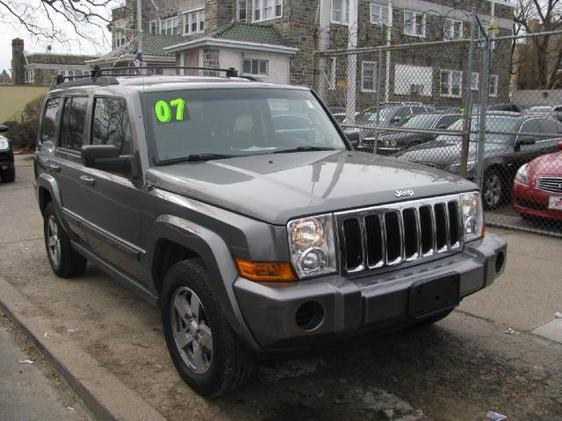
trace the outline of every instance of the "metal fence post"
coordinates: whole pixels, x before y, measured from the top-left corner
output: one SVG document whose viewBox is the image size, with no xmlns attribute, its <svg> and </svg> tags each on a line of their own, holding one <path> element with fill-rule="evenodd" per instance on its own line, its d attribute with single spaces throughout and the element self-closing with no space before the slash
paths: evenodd
<svg viewBox="0 0 562 421">
<path fill-rule="evenodd" d="M 485 152 L 486 130 L 486 123 L 488 102 L 490 87 L 490 56 L 491 52 L 490 45 L 490 40 L 486 35 L 482 43 L 481 72 L 480 97 L 479 124 L 479 133 L 478 150 L 476 160 L 476 182 L 482 191 L 484 191 L 484 168 Z"/>
<path fill-rule="evenodd" d="M 460 170 L 460 175 L 465 178 L 467 174 L 467 167 L 472 121 L 472 104 L 473 100 L 472 95 L 472 77 L 474 62 L 474 53 L 475 43 L 474 41 L 477 35 L 476 9 L 473 7 L 471 18 L 471 27 L 468 62 L 467 71 L 466 95 L 464 107 L 464 120 L 463 125 L 464 133 L 461 153 Z"/>
<path fill-rule="evenodd" d="M 380 119 L 381 89 L 382 81 L 381 79 L 383 67 L 382 66 L 382 49 L 379 49 L 377 68 L 377 81 L 376 94 L 375 107 L 377 115 L 376 122 L 377 129 L 375 133 L 374 141 L 373 146 L 373 155 L 377 153 L 378 140 L 380 131 L 378 129 L 380 125 Z"/>
</svg>

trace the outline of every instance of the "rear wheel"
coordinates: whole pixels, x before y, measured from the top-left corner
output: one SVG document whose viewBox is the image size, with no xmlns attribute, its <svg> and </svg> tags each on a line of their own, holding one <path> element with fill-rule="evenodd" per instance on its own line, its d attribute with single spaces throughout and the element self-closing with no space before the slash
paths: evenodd
<svg viewBox="0 0 562 421">
<path fill-rule="evenodd" d="M 497 169 L 488 169 L 484 175 L 483 192 L 483 200 L 485 209 L 490 210 L 497 209 L 505 201 L 506 191 L 506 183 Z"/>
<path fill-rule="evenodd" d="M 63 278 L 67 278 L 80 275 L 84 273 L 86 269 L 87 260 L 72 248 L 69 237 L 62 227 L 55 212 L 55 204 L 52 202 L 47 205 L 44 214 L 44 236 L 47 253 L 50 264 L 53 271 L 56 275 Z"/>
<path fill-rule="evenodd" d="M 187 384 L 200 395 L 214 397 L 222 395 L 244 384 L 251 376 L 254 366 L 252 356 L 244 347 L 225 319 L 220 303 L 209 285 L 210 281 L 208 274 L 199 259 L 189 259 L 176 264 L 167 273 L 162 295 L 162 310 L 163 328 L 168 348 L 173 362 L 180 375 Z"/>
</svg>

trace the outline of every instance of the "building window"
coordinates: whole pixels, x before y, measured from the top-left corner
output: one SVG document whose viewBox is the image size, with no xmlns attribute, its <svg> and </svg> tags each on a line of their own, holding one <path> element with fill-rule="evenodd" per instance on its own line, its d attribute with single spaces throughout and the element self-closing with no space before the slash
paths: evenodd
<svg viewBox="0 0 562 421">
<path fill-rule="evenodd" d="M 446 70 L 441 70 L 441 87 L 440 91 L 442 96 L 455 97 L 460 97 L 462 90 L 462 71 Z"/>
<path fill-rule="evenodd" d="M 237 0 L 237 7 L 236 11 L 237 15 L 237 20 L 239 21 L 243 21 L 243 22 L 247 21 L 247 1 L 245 0 Z"/>
<path fill-rule="evenodd" d="M 386 6 L 374 3 L 370 3 L 370 23 L 377 25 L 384 25 L 388 23 L 389 8 Z"/>
<path fill-rule="evenodd" d="M 342 24 L 347 25 L 349 22 L 349 0 L 331 0 L 331 23 Z"/>
<path fill-rule="evenodd" d="M 204 32 L 205 28 L 205 12 L 203 8 L 198 10 L 190 11 L 183 15 L 184 25 L 184 34 L 192 34 Z"/>
<path fill-rule="evenodd" d="M 328 89 L 331 90 L 335 90 L 336 88 L 336 80 L 337 66 L 336 57 L 327 57 L 326 60 L 326 66 L 327 72 L 325 75 L 327 81 Z"/>
<path fill-rule="evenodd" d="M 254 3 L 253 17 L 253 21 L 261 21 L 279 18 L 282 17 L 283 4 L 282 0 L 255 0 Z"/>
<path fill-rule="evenodd" d="M 478 91 L 479 89 L 479 73 L 477 72 L 472 72 L 471 75 L 471 90 L 474 91 Z"/>
<path fill-rule="evenodd" d="M 163 18 L 160 22 L 160 33 L 162 34 L 169 35 L 173 35 L 177 34 L 177 29 L 179 21 L 178 15 L 164 19 Z"/>
<path fill-rule="evenodd" d="M 35 69 L 30 69 L 26 70 L 25 78 L 26 78 L 25 82 L 28 83 L 35 83 Z"/>
<path fill-rule="evenodd" d="M 122 31 L 116 30 L 118 31 L 115 31 L 113 39 L 114 41 L 114 48 L 118 48 L 124 46 L 126 43 L 126 37 L 124 32 Z"/>
<path fill-rule="evenodd" d="M 363 92 L 376 92 L 377 76 L 377 62 L 373 61 L 363 61 L 361 68 L 362 79 L 361 86 Z"/>
<path fill-rule="evenodd" d="M 252 75 L 261 76 L 268 75 L 269 65 L 269 60 L 252 59 L 243 59 L 243 73 L 248 75 Z"/>
<path fill-rule="evenodd" d="M 462 38 L 463 34 L 463 22 L 459 20 L 451 19 L 447 18 L 445 20 L 444 33 L 444 37 L 446 40 L 450 40 Z"/>
<path fill-rule="evenodd" d="M 396 64 L 395 68 L 394 89 L 395 95 L 432 96 L 433 80 L 433 71 L 432 67 L 428 67 Z"/>
<path fill-rule="evenodd" d="M 405 10 L 404 13 L 404 34 L 406 35 L 420 37 L 425 37 L 426 33 L 426 15 L 423 13 L 416 12 Z"/>
<path fill-rule="evenodd" d="M 158 20 L 153 20 L 149 21 L 149 33 L 153 34 L 157 34 L 159 31 L 159 24 Z"/>
<path fill-rule="evenodd" d="M 498 75 L 496 75 L 492 74 L 491 76 L 490 74 L 490 84 L 489 95 L 493 97 L 497 97 L 498 95 L 498 91 L 499 79 Z"/>
</svg>

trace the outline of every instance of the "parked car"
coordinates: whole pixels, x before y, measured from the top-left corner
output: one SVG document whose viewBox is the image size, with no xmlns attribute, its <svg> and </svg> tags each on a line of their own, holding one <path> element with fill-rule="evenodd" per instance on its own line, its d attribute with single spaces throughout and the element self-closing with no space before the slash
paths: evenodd
<svg viewBox="0 0 562 421">
<path fill-rule="evenodd" d="M 532 116 L 506 112 L 490 112 L 487 116 L 487 130 L 495 133 L 486 135 L 483 190 L 484 206 L 488 209 L 497 209 L 509 199 L 515 174 L 518 168 L 523 164 L 539 156 L 556 150 L 559 136 L 562 131 L 562 125 L 556 120 L 547 116 Z M 399 153 L 395 155 L 401 159 L 424 164 L 458 174 L 460 170 L 460 163 L 462 136 L 440 136 L 435 140 Z M 479 115 L 472 117 L 473 132 L 470 139 L 468 162 L 468 179 L 474 179 L 476 170 L 477 134 Z M 451 130 L 462 130 L 463 124 L 462 120 L 452 125 Z"/>
<path fill-rule="evenodd" d="M 544 155 L 535 159 L 519 168 L 515 177 L 515 181 L 513 186 L 512 203 L 513 209 L 518 213 L 524 217 L 539 217 L 559 220 L 562 221 L 562 138 L 558 144 L 559 151 L 555 153 Z"/>
<path fill-rule="evenodd" d="M 9 140 L 5 137 L 0 135 L 0 180 L 3 182 L 15 182 L 15 168 L 13 151 L 10 144 Z M 4 133 L 8 131 L 8 129 L 6 126 L 0 125 L 0 133 Z"/>
<path fill-rule="evenodd" d="M 232 70 L 224 70 L 228 77 L 150 76 L 100 76 L 56 84 L 45 100 L 35 156 L 37 200 L 44 222 L 45 251 L 54 274 L 65 278 L 85 273 L 87 259 L 161 309 L 164 336 L 173 362 L 181 377 L 197 392 L 208 397 L 224 394 L 246 382 L 259 359 L 255 353 L 310 347 L 371 330 L 433 322 L 447 316 L 464 297 L 491 285 L 505 268 L 506 242 L 484 231 L 481 197 L 472 182 L 424 166 L 355 152 L 316 95 L 309 88 L 253 82 L 234 76 Z M 293 118 L 309 120 L 291 132 Z M 280 129 L 271 122 L 277 116 Z"/>
<path fill-rule="evenodd" d="M 562 105 L 557 105 L 552 107 L 552 111 L 554 114 L 557 119 L 562 122 Z"/>
<path fill-rule="evenodd" d="M 501 103 L 499 104 L 494 104 L 489 106 L 488 109 L 490 111 L 504 111 L 521 113 L 523 111 L 521 107 L 516 104 L 510 103 Z"/>
<path fill-rule="evenodd" d="M 377 154 L 385 155 L 389 155 L 397 152 L 435 139 L 438 135 L 433 131 L 446 129 L 462 117 L 460 114 L 418 114 L 409 119 L 401 128 L 408 131 L 393 132 L 391 133 L 380 135 L 377 146 Z M 373 139 L 364 139 L 361 145 L 362 150 L 372 152 L 373 148 Z M 425 130 L 422 132 L 415 130 Z"/>
</svg>

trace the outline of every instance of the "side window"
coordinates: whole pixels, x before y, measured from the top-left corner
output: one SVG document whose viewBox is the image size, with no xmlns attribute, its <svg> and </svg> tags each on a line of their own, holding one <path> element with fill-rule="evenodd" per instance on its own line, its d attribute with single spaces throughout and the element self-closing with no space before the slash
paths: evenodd
<svg viewBox="0 0 562 421">
<path fill-rule="evenodd" d="M 426 108 L 422 106 L 414 106 L 416 107 L 412 107 L 413 116 L 414 115 L 421 114 L 426 112 Z"/>
<path fill-rule="evenodd" d="M 440 119 L 438 123 L 438 127 L 443 127 L 447 128 L 460 119 L 460 115 L 445 115 Z"/>
<path fill-rule="evenodd" d="M 86 125 L 86 116 L 88 101 L 88 97 L 67 97 L 64 103 L 60 137 L 59 144 L 58 146 L 73 150 L 80 150 L 83 144 L 84 133 Z"/>
<path fill-rule="evenodd" d="M 544 139 L 548 139 L 558 137 L 559 131 L 558 123 L 553 120 L 548 120 L 544 119 L 546 120 L 539 120 L 539 132 L 541 133 L 545 133 Z"/>
<path fill-rule="evenodd" d="M 56 125 L 61 102 L 61 98 L 50 98 L 45 105 L 43 117 L 41 127 L 41 134 L 40 138 L 42 142 L 45 141 L 55 142 L 55 137 Z"/>
<path fill-rule="evenodd" d="M 115 98 L 99 97 L 95 99 L 94 106 L 91 143 L 94 145 L 104 145 L 111 144 L 116 146 L 119 150 L 121 155 L 132 154 L 131 133 L 126 103 L 125 99 Z"/>
</svg>

